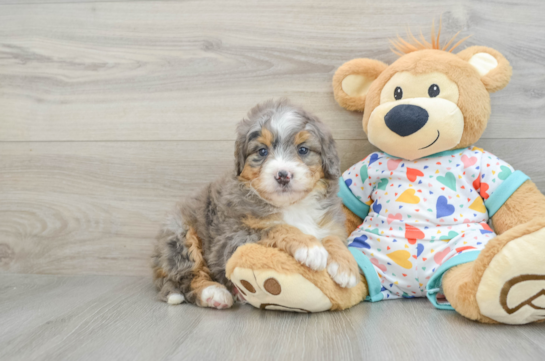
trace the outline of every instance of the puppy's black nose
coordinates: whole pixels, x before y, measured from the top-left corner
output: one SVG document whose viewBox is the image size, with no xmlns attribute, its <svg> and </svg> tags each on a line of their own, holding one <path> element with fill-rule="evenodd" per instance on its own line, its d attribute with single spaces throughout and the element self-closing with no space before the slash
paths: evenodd
<svg viewBox="0 0 545 361">
<path fill-rule="evenodd" d="M 281 185 L 287 185 L 290 181 L 291 177 L 292 177 L 290 172 L 284 170 L 280 170 L 275 177 L 276 181 Z"/>
<path fill-rule="evenodd" d="M 418 106 L 407 104 L 400 104 L 391 109 L 386 115 L 384 119 L 386 124 L 389 129 L 400 136 L 404 137 L 412 134 L 418 131 L 427 123 L 429 116 L 427 111 L 423 108 Z"/>
</svg>

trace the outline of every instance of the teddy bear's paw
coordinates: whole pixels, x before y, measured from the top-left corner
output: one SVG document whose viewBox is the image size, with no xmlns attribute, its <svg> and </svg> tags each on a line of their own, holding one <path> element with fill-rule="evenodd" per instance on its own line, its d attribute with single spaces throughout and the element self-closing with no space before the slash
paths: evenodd
<svg viewBox="0 0 545 361">
<path fill-rule="evenodd" d="M 231 276 L 231 280 L 233 283 L 243 295 L 247 302 L 257 308 L 267 310 L 276 310 L 307 313 L 312 312 L 321 312 L 331 309 L 332 304 L 328 297 L 315 285 L 298 273 L 284 274 L 271 270 L 253 270 L 246 268 L 236 267 Z"/>
<path fill-rule="evenodd" d="M 294 254 L 294 258 L 299 262 L 303 264 L 313 270 L 319 271 L 325 269 L 327 264 L 328 256 L 328 252 L 324 247 L 320 245 L 308 247 L 302 247 L 296 250 Z"/>
<path fill-rule="evenodd" d="M 220 309 L 224 309 L 229 308 L 233 305 L 233 298 L 231 294 L 228 290 L 223 287 L 212 285 L 203 289 L 200 294 L 201 304 L 205 307 Z"/>
<path fill-rule="evenodd" d="M 330 262 L 328 266 L 327 265 L 327 270 L 329 274 L 332 278 L 340 287 L 347 288 L 351 288 L 356 286 L 359 282 L 359 275 L 358 271 L 354 272 L 344 265 L 342 266 L 336 262 Z"/>
<path fill-rule="evenodd" d="M 482 277 L 476 295 L 477 302 L 481 313 L 485 316 L 502 323 L 511 324 L 524 324 L 545 319 L 545 228 L 513 240 L 508 243 L 494 256 Z"/>
</svg>

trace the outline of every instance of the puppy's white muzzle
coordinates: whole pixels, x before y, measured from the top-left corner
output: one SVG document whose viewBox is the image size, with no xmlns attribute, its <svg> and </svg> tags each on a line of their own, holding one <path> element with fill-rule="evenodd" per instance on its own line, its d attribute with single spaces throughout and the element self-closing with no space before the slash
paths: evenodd
<svg viewBox="0 0 545 361">
<path fill-rule="evenodd" d="M 280 157 L 267 161 L 263 168 L 260 176 L 261 180 L 261 190 L 266 192 L 272 203 L 277 206 L 281 206 L 286 204 L 290 204 L 298 200 L 302 193 L 307 192 L 310 178 L 309 170 L 303 163 L 291 160 L 285 160 Z"/>
</svg>

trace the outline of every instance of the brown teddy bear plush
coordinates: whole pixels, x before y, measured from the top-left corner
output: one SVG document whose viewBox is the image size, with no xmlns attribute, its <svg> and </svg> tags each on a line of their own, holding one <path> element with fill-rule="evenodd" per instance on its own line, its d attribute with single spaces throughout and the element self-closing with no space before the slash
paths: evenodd
<svg viewBox="0 0 545 361">
<path fill-rule="evenodd" d="M 227 264 L 227 275 L 240 289 L 249 303 L 259 308 L 311 312 L 346 309 L 364 300 L 373 302 L 398 298 L 427 297 L 437 308 L 454 310 L 467 318 L 486 323 L 523 324 L 545 320 L 545 198 L 527 176 L 488 152 L 473 146 L 485 130 L 490 113 L 490 93 L 500 90 L 508 84 L 512 71 L 508 61 L 496 50 L 480 46 L 470 47 L 456 54 L 451 52 L 460 42 L 450 48 L 453 39 L 443 46 L 439 46 L 439 35 L 432 34 L 432 42 L 412 37 L 411 42 L 398 39 L 394 51 L 401 57 L 390 66 L 373 59 L 354 59 L 340 66 L 333 79 L 334 96 L 338 103 L 348 110 L 364 112 L 362 125 L 369 141 L 380 149 L 344 172 L 340 180 L 340 195 L 345 207 L 350 250 L 361 268 L 361 282 L 354 288 L 341 288 L 331 280 L 326 271 L 315 272 L 300 264 L 287 254 L 275 249 L 253 244 L 240 247 Z M 494 230 L 487 226 L 491 219 Z"/>
</svg>

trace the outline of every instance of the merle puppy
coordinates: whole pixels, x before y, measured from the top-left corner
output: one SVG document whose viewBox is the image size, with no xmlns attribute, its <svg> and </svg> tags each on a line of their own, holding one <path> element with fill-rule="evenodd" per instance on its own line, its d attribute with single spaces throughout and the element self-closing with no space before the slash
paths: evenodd
<svg viewBox="0 0 545 361">
<path fill-rule="evenodd" d="M 358 279 L 358 267 L 345 245 L 346 235 L 344 224 L 345 219 L 340 201 L 337 195 L 340 164 L 335 144 L 329 129 L 312 115 L 284 100 L 266 102 L 253 108 L 238 125 L 235 149 L 235 169 L 209 185 L 196 195 L 179 204 L 158 236 L 153 257 L 154 281 L 159 291 L 159 298 L 171 304 L 178 304 L 184 301 L 203 307 L 228 308 L 234 303 L 230 290 L 235 291 L 225 275 L 225 265 L 238 246 L 258 242 L 285 250 L 298 261 L 314 270 L 327 269 L 332 278 L 342 287 L 354 287 Z"/>
</svg>

